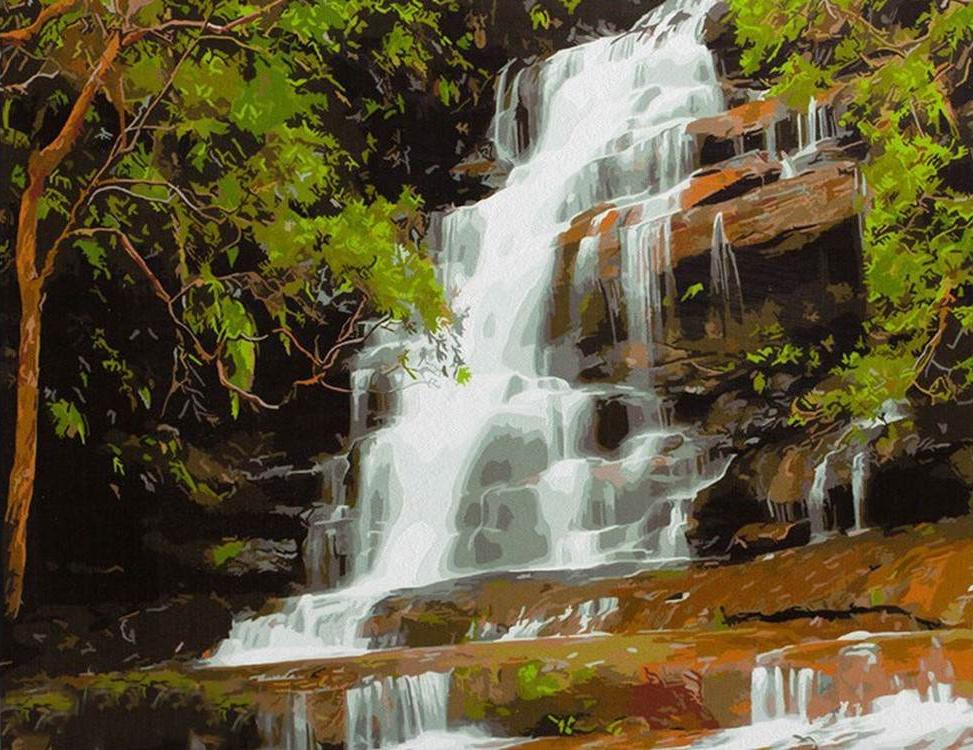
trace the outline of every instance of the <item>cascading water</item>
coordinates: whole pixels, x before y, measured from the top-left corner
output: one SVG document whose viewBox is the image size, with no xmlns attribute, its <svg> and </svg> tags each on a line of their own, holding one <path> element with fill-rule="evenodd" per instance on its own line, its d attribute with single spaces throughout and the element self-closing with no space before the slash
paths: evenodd
<svg viewBox="0 0 973 750">
<path fill-rule="evenodd" d="M 445 733 L 447 729 L 447 708 L 450 673 L 427 672 L 416 676 L 387 677 L 382 680 L 372 680 L 348 689 L 345 696 L 346 708 L 346 750 L 368 750 L 399 745 L 424 734 L 434 732 Z"/>
<path fill-rule="evenodd" d="M 621 235 L 622 259 L 622 283 L 628 311 L 627 327 L 630 341 L 643 346 L 649 363 L 655 362 L 655 345 L 664 338 L 663 307 L 664 301 L 671 298 L 675 292 L 671 258 L 671 223 L 669 215 L 625 228 Z"/>
<path fill-rule="evenodd" d="M 826 528 L 826 509 L 829 490 L 831 453 L 827 453 L 815 468 L 812 483 L 808 493 L 807 502 L 807 512 L 811 527 L 812 534 L 822 534 Z"/>
<path fill-rule="evenodd" d="M 386 341 L 360 354 L 352 379 L 353 437 L 357 439 L 356 496 L 346 501 L 355 513 L 357 547 L 344 590 L 289 599 L 281 612 L 237 623 L 212 660 L 219 665 L 316 657 L 368 647 L 359 626 L 375 602 L 389 592 L 478 571 L 534 567 L 586 567 L 619 560 L 639 561 L 688 550 L 675 536 L 685 523 L 683 500 L 719 477 L 726 464 L 710 458 L 711 446 L 672 429 L 646 375 L 663 332 L 664 299 L 676 294 L 669 250 L 669 220 L 693 163 L 685 128 L 695 118 L 718 114 L 724 103 L 711 54 L 698 39 L 712 0 L 668 0 L 626 34 L 603 38 L 557 53 L 537 66 L 501 76 L 493 133 L 498 154 L 513 166 L 503 188 L 478 203 L 453 210 L 441 218 L 438 260 L 455 309 L 464 311 L 461 348 L 474 379 L 468 385 L 398 379 L 394 415 L 385 415 L 384 426 L 369 432 L 368 396 L 373 372 L 388 371 L 389 359 L 404 348 L 418 355 L 424 341 L 402 339 L 397 350 Z M 616 231 L 623 246 L 623 282 L 630 341 L 646 347 L 646 361 L 626 385 L 579 388 L 547 371 L 546 317 L 556 240 L 574 211 L 604 197 L 637 210 L 639 219 Z M 630 424 L 638 426 L 611 456 L 592 450 L 582 435 L 596 404 L 620 394 L 630 402 Z M 518 107 L 527 113 L 526 129 L 518 120 Z M 593 245 L 586 263 L 597 261 Z"/>
<path fill-rule="evenodd" d="M 723 214 L 721 212 L 716 214 L 713 225 L 711 245 L 710 272 L 711 277 L 710 290 L 714 303 L 718 305 L 722 316 L 724 335 L 727 325 L 735 314 L 742 320 L 744 307 L 741 282 L 735 254 L 725 232 Z"/>
<path fill-rule="evenodd" d="M 792 716 L 800 717 L 806 721 L 808 717 L 809 705 L 816 676 L 814 670 L 809 668 L 787 669 L 785 679 L 785 670 L 779 666 L 773 668 L 758 666 L 753 669 L 751 680 L 751 723 L 757 723 Z"/>
<path fill-rule="evenodd" d="M 852 494 L 854 517 L 853 531 L 861 531 L 864 527 L 864 520 L 865 502 L 869 472 L 869 463 L 870 459 L 868 446 L 855 453 L 852 459 Z"/>
<path fill-rule="evenodd" d="M 936 658 L 934 639 L 932 661 L 939 665 L 934 669 L 920 660 L 920 675 L 909 677 L 887 672 L 880 665 L 881 646 L 862 639 L 872 634 L 855 632 L 841 638 L 855 643 L 841 649 L 839 659 L 859 661 L 860 684 L 849 683 L 847 676 L 840 684 L 826 673 L 807 666 L 790 666 L 783 662 L 787 657 L 788 648 L 758 656 L 751 680 L 751 722 L 749 726 L 725 730 L 704 738 L 683 749 L 719 748 L 723 750 L 750 750 L 757 747 L 778 750 L 818 747 L 881 750 L 922 747 L 926 750 L 949 750 L 970 746 L 973 708 L 967 700 L 953 696 L 952 684 L 955 673 L 949 661 Z"/>
<path fill-rule="evenodd" d="M 304 693 L 292 693 L 287 696 L 287 709 L 279 714 L 261 710 L 257 717 L 257 726 L 262 742 L 259 750 L 314 750 L 318 746 L 314 739 L 313 730 L 308 719 L 308 696 Z"/>
</svg>

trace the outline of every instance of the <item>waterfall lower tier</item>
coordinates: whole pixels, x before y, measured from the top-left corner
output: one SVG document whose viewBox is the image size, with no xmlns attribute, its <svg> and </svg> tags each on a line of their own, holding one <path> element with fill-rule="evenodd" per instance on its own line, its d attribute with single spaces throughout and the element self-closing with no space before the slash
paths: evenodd
<svg viewBox="0 0 973 750">
<path fill-rule="evenodd" d="M 447 732 L 447 707 L 450 673 L 428 672 L 417 676 L 387 677 L 382 680 L 373 680 L 349 689 L 346 693 L 346 750 L 368 750 L 398 746 L 427 732 Z"/>
<path fill-rule="evenodd" d="M 368 649 L 368 639 L 360 636 L 361 625 L 379 597 L 361 592 L 352 597 L 340 590 L 318 595 L 306 594 L 286 601 L 281 611 L 255 618 L 241 620 L 234 623 L 229 634 L 209 660 L 209 664 L 221 666 L 279 662 L 358 653 Z"/>
<path fill-rule="evenodd" d="M 258 714 L 257 726 L 262 742 L 259 750 L 316 750 L 317 745 L 314 741 L 313 732 L 308 717 L 308 696 L 303 693 L 293 693 L 288 696 L 285 711 L 279 715 L 264 711 Z"/>
<path fill-rule="evenodd" d="M 897 693 L 876 699 L 868 713 L 858 715 L 838 713 L 810 722 L 791 716 L 765 721 L 746 727 L 722 731 L 685 747 L 680 750 L 711 748 L 723 750 L 799 750 L 807 747 L 852 750 L 901 750 L 905 748 L 921 748 L 925 750 L 953 750 L 970 747 L 973 722 L 973 706 L 967 700 L 930 701 L 915 690 L 903 690 Z"/>
<path fill-rule="evenodd" d="M 906 666 L 895 656 L 897 639 L 912 637 L 905 633 L 877 635 L 861 632 L 843 636 L 830 651 L 817 644 L 810 647 L 821 661 L 811 661 L 799 646 L 759 655 L 751 677 L 751 726 L 721 731 L 685 748 L 721 748 L 725 750 L 751 750 L 757 747 L 777 750 L 818 747 L 878 750 L 897 750 L 908 747 L 929 750 L 950 750 L 973 745 L 973 707 L 968 700 L 954 697 L 953 681 L 957 678 L 951 663 L 945 658 L 936 639 L 932 637 L 927 655 L 918 659 L 918 670 L 900 674 L 897 670 Z"/>
<path fill-rule="evenodd" d="M 809 713 L 809 705 L 815 679 L 815 671 L 808 668 L 794 669 L 755 667 L 751 677 L 751 722 L 755 724 L 761 722 L 795 715 L 807 721 Z"/>
</svg>

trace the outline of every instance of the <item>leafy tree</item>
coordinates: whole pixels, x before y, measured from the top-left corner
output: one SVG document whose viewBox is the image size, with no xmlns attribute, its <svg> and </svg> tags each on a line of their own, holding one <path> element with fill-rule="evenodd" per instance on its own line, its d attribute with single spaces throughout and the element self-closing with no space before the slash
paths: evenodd
<svg viewBox="0 0 973 750">
<path fill-rule="evenodd" d="M 4 523 L 5 610 L 13 618 L 20 608 L 27 551 L 26 530 L 36 471 L 43 301 L 67 254 L 84 257 L 95 275 L 127 287 L 150 289 L 172 335 L 171 372 L 139 373 L 105 331 L 92 331 L 92 345 L 134 408 L 166 407 L 178 395 L 192 400 L 196 386 L 211 374 L 226 391 L 229 412 L 235 417 L 243 406 L 274 410 L 308 386 L 342 390 L 329 379 L 345 351 L 361 343 L 384 320 L 436 332 L 451 318 L 422 242 L 422 199 L 407 187 L 394 199 L 379 195 L 360 179 L 361 168 L 375 147 L 374 139 L 348 125 L 350 115 L 363 123 L 371 112 L 354 113 L 331 67 L 334 60 L 361 51 L 365 39 L 377 47 L 376 64 L 389 75 L 401 69 L 422 82 L 435 56 L 461 70 L 465 63 L 457 47 L 439 31 L 439 16 L 452 0 L 267 0 L 263 1 L 57 0 L 8 12 L 0 24 L 4 58 L 0 139 L 5 150 L 3 186 L 17 194 L 16 239 L 4 248 L 15 269 L 20 301 L 14 451 Z M 278 394 L 256 392 L 257 361 L 273 346 L 305 364 L 307 373 Z M 57 398 L 47 406 L 59 434 L 85 439 L 89 430 L 82 408 L 73 399 Z M 376 111 L 400 105 L 388 91 L 373 104 Z M 322 346 L 321 329 L 333 329 Z M 154 440 L 161 449 L 172 441 Z"/>
<path fill-rule="evenodd" d="M 926 403 L 954 403 L 967 397 L 973 382 L 973 357 L 969 333 L 973 320 L 973 187 L 970 182 L 970 79 L 973 5 L 965 1 L 915 2 L 884 0 L 730 0 L 745 73 L 762 75 L 774 93 L 795 107 L 806 107 L 810 97 L 827 93 L 848 104 L 844 124 L 857 129 L 869 149 L 861 169 L 865 183 L 863 231 L 865 278 L 869 305 L 864 338 L 827 380 L 796 407 L 797 421 L 875 416 L 887 399 L 919 399 Z"/>
</svg>

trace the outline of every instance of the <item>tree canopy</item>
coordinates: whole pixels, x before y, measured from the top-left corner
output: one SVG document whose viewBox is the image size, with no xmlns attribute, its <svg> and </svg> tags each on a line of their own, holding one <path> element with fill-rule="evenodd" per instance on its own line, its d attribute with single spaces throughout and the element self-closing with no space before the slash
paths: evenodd
<svg viewBox="0 0 973 750">
<path fill-rule="evenodd" d="M 38 401 L 43 399 L 57 435 L 85 440 L 93 431 L 91 420 L 114 426 L 123 410 L 151 415 L 153 423 L 189 416 L 213 424 L 223 409 L 235 418 L 244 406 L 273 410 L 313 385 L 344 391 L 332 378 L 342 358 L 384 321 L 436 333 L 452 318 L 424 244 L 423 197 L 404 183 L 391 195 L 371 185 L 365 168 L 380 146 L 367 121 L 403 111 L 404 100 L 387 81 L 400 75 L 449 96 L 446 78 L 429 81 L 433 68 L 462 74 L 470 66 L 460 53 L 472 36 L 452 40 L 441 29 L 441 12 L 455 9 L 453 1 L 386 0 L 242 3 L 231 0 L 200 2 L 57 0 L 38 8 L 21 4 L 2 20 L 4 102 L 0 114 L 5 203 L 18 208 L 2 217 L 10 238 L 1 245 L 20 291 L 16 434 L 5 530 L 9 550 L 8 613 L 17 609 L 36 459 Z M 168 331 L 147 330 L 163 347 L 128 344 L 141 331 L 113 325 L 86 330 L 78 342 L 75 381 L 40 374 L 41 307 L 61 269 L 82 257 L 89 267 L 90 285 L 76 279 L 69 294 L 90 291 L 110 308 L 108 285 L 132 290 L 131 304 L 154 304 Z M 348 58 L 365 56 L 377 93 L 352 100 L 334 70 Z M 138 440 L 139 452 L 161 451 L 173 477 L 193 488 L 171 432 Z M 286 383 L 270 377 L 275 392 L 262 392 L 258 375 L 260 360 L 275 349 L 274 363 L 292 357 L 304 370 Z M 106 385 L 98 374 L 110 376 L 125 399 L 93 413 L 90 387 Z M 220 407 L 206 386 L 215 379 L 226 394 Z M 112 465 L 122 475 L 125 458 L 115 445 Z"/>
<path fill-rule="evenodd" d="M 861 165 L 864 269 L 868 308 L 864 337 L 822 384 L 803 399 L 795 411 L 797 421 L 876 416 L 886 401 L 913 398 L 928 404 L 953 403 L 967 399 L 973 382 L 973 355 L 969 333 L 973 320 L 973 182 L 970 178 L 971 85 L 970 80 L 973 5 L 955 0 L 911 3 L 889 0 L 731 0 L 731 4 L 744 72 L 764 79 L 770 90 L 796 108 L 806 107 L 811 97 L 836 96 L 847 106 L 843 124 L 861 135 L 869 153 Z"/>
</svg>

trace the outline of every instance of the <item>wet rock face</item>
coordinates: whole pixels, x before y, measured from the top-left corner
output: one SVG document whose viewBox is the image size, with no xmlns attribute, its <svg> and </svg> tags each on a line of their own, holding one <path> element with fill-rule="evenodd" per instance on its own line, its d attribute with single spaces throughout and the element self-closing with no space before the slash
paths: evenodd
<svg viewBox="0 0 973 750">
<path fill-rule="evenodd" d="M 498 423 L 487 428 L 480 453 L 472 464 L 455 517 L 458 538 L 454 548 L 453 564 L 460 569 L 474 570 L 479 568 L 523 564 L 542 557 L 548 552 L 548 540 L 540 530 L 541 520 L 536 489 L 528 485 L 548 466 L 549 452 L 546 438 L 540 430 L 520 429 L 511 425 Z"/>
<path fill-rule="evenodd" d="M 475 569 L 501 564 L 506 565 L 518 565 L 542 558 L 548 553 L 548 539 L 536 530 L 540 521 L 537 491 L 532 487 L 509 488 L 496 487 L 484 491 L 479 504 L 470 503 L 462 520 L 461 540 L 454 554 L 454 561 L 460 568 Z"/>
<path fill-rule="evenodd" d="M 721 555 L 725 553 L 736 531 L 747 524 L 760 523 L 769 521 L 766 505 L 758 501 L 754 494 L 752 478 L 747 472 L 744 461 L 738 458 L 722 479 L 699 493 L 693 501 L 692 519 L 686 534 L 695 551 L 701 555 Z"/>
</svg>

